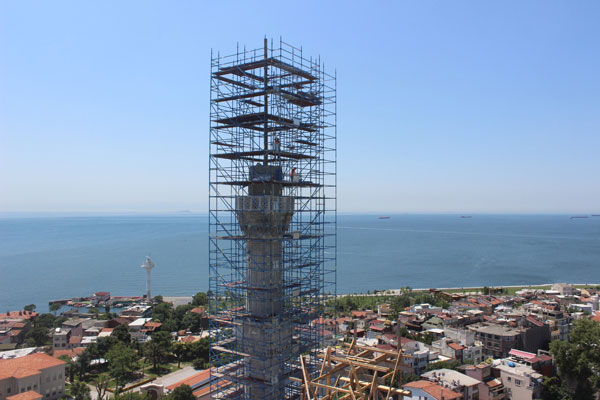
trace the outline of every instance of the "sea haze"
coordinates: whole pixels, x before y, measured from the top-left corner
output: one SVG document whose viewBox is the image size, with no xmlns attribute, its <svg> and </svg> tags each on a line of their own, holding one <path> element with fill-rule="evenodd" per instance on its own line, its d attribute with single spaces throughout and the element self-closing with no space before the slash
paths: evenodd
<svg viewBox="0 0 600 400">
<path fill-rule="evenodd" d="M 595 283 L 600 281 L 600 217 L 572 219 L 565 215 L 474 215 L 470 218 L 461 218 L 457 215 L 392 215 L 390 219 L 381 219 L 372 215 L 338 215 L 338 293 L 347 293 L 410 286 L 416 288 L 491 285 L 521 285 L 557 282 Z M 182 215 L 176 216 L 4 217 L 0 218 L 0 310 L 15 310 L 31 303 L 37 304 L 39 311 L 46 311 L 50 300 L 90 295 L 96 291 L 109 291 L 115 295 L 141 295 L 145 289 L 145 272 L 140 267 L 146 255 L 151 255 L 157 265 L 152 274 L 153 293 L 172 296 L 193 294 L 208 289 L 207 216 Z"/>
</svg>

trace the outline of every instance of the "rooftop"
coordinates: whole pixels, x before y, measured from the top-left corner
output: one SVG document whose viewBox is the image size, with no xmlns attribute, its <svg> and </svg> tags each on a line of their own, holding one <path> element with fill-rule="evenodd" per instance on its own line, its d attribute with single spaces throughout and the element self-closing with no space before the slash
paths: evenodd
<svg viewBox="0 0 600 400">
<path fill-rule="evenodd" d="M 11 396 L 7 396 L 6 400 L 38 400 L 43 398 L 44 397 L 40 394 L 32 390 L 31 390 Z"/>
<path fill-rule="evenodd" d="M 417 389 L 421 389 L 429 394 L 433 397 L 438 400 L 451 400 L 458 399 L 462 398 L 462 394 L 458 393 L 446 388 L 444 388 L 433 382 L 428 381 L 424 380 L 410 382 L 402 386 L 405 389 L 409 389 L 413 388 Z"/>
<path fill-rule="evenodd" d="M 440 369 L 431 371 L 421 375 L 429 380 L 443 382 L 446 384 L 460 386 L 475 386 L 482 382 L 457 371 L 449 369 Z"/>
<path fill-rule="evenodd" d="M 60 365 L 66 364 L 62 361 L 43 353 L 36 353 L 21 357 L 12 359 L 0 360 L 0 379 L 3 379 L 11 377 L 22 377 L 34 375 L 41 372 L 41 370 Z"/>
</svg>

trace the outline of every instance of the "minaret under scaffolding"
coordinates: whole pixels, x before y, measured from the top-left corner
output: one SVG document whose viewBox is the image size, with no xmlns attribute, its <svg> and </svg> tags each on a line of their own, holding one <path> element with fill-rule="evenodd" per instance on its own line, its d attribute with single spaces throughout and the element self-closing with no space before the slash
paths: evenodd
<svg viewBox="0 0 600 400">
<path fill-rule="evenodd" d="M 316 351 L 323 342 L 323 325 L 314 322 L 322 315 L 327 295 L 335 295 L 336 242 L 336 78 L 326 73 L 320 58 L 306 58 L 302 50 L 280 41 L 275 45 L 265 40 L 262 48 L 250 50 L 243 49 L 230 56 L 213 55 L 211 67 L 210 192 L 210 289 L 212 385 L 216 398 L 241 399 L 289 399 L 298 397 L 301 387 L 296 378 L 303 378 L 298 356 L 304 353 L 305 373 L 316 374 Z"/>
</svg>

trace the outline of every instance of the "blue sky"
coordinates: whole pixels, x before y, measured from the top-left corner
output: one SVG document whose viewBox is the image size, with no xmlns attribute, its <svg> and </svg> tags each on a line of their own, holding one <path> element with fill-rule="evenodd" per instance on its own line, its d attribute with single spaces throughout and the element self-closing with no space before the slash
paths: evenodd
<svg viewBox="0 0 600 400">
<path fill-rule="evenodd" d="M 259 48 L 265 35 L 302 47 L 306 53 L 321 56 L 329 70 L 338 69 L 338 210 L 353 212 L 562 213 L 600 213 L 600 1 L 453 1 L 337 2 L 315 1 L 289 2 L 215 2 L 89 1 L 32 2 L 0 1 L 0 211 L 206 211 L 210 51 L 235 52 L 236 43 Z"/>
</svg>

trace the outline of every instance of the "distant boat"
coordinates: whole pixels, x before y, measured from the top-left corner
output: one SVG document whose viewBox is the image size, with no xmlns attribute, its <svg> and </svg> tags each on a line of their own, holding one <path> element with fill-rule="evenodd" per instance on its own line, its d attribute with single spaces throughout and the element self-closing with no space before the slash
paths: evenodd
<svg viewBox="0 0 600 400">
<path fill-rule="evenodd" d="M 472 216 L 468 215 L 463 215 L 459 218 L 472 218 Z"/>
<path fill-rule="evenodd" d="M 571 216 L 570 219 L 586 219 L 589 217 L 587 216 Z"/>
<path fill-rule="evenodd" d="M 378 219 L 389 219 L 392 217 L 388 216 L 379 216 Z"/>
</svg>

